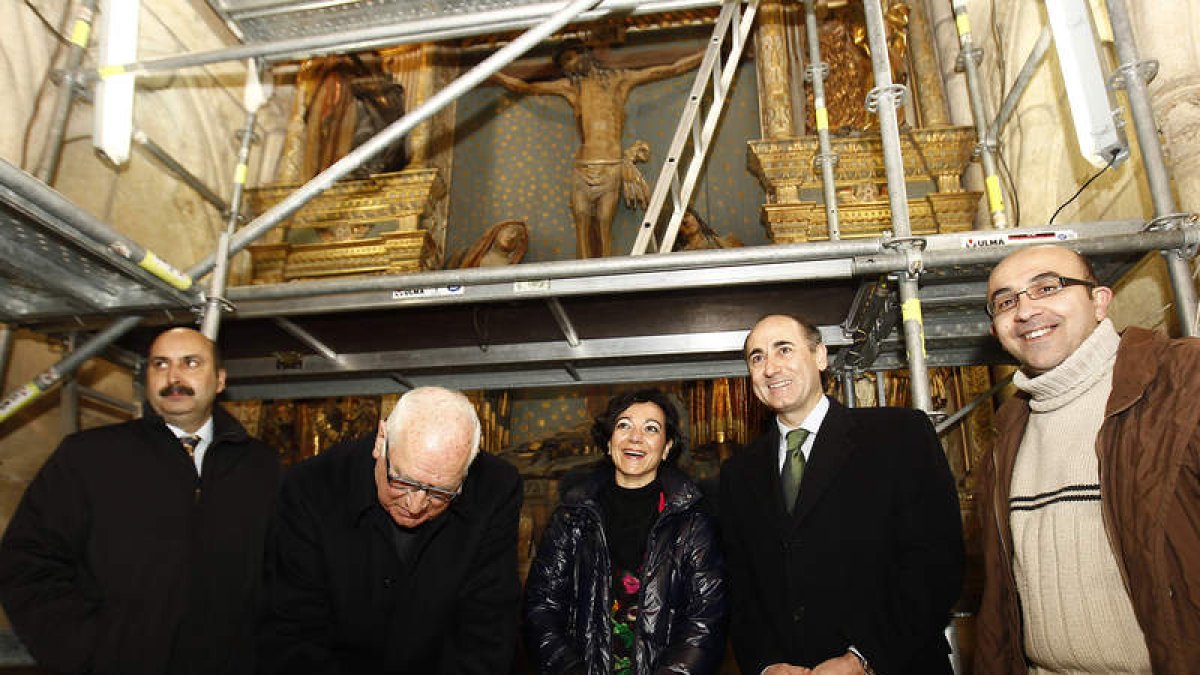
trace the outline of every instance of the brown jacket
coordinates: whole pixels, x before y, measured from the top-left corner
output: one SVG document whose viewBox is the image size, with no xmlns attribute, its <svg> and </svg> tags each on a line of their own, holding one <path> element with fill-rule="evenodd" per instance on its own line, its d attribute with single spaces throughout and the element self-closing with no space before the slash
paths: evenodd
<svg viewBox="0 0 1200 675">
<path fill-rule="evenodd" d="M 1122 335 L 1114 370 L 1113 385 L 1097 441 L 1103 515 L 1107 531 L 1147 643 L 1154 672 L 1159 675 L 1194 673 L 1200 661 L 1200 339 L 1170 339 L 1146 329 L 1128 328 Z M 991 457 L 985 459 L 980 479 L 979 508 L 986 582 L 977 621 L 975 675 L 1026 673 L 1019 601 L 1011 566 L 1011 538 L 1008 498 L 1015 460 L 1029 414 L 1028 397 L 1020 393 L 1000 408 L 997 423 L 1000 432 Z"/>
</svg>

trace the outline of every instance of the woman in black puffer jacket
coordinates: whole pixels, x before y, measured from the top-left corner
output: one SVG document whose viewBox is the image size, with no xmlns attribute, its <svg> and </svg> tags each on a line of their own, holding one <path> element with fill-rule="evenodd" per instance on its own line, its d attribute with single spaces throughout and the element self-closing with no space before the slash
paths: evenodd
<svg viewBox="0 0 1200 675">
<path fill-rule="evenodd" d="M 595 421 L 593 435 L 612 460 L 567 489 L 544 532 L 526 583 L 525 635 L 532 659 L 542 674 L 643 675 L 662 673 L 702 675 L 715 672 L 722 659 L 728 606 L 726 573 L 714 519 L 699 508 L 700 491 L 683 473 L 662 463 L 685 450 L 676 409 L 665 393 L 652 389 L 619 395 L 610 401 L 606 413 Z"/>
</svg>

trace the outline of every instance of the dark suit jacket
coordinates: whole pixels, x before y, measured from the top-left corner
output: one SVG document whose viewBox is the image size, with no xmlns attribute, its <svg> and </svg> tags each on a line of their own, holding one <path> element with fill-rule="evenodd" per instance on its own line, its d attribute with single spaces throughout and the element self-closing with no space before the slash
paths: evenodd
<svg viewBox="0 0 1200 675">
<path fill-rule="evenodd" d="M 265 539 L 279 483 L 279 461 L 275 451 L 249 436 L 241 424 L 218 405 L 213 409 L 214 439 L 204 458 L 201 476 L 165 422 L 151 411 L 139 419 L 68 435 L 27 489 L 0 545 L 0 597 L 17 634 L 48 672 L 100 675 L 228 674 L 252 672 L 255 623 Z"/>
<path fill-rule="evenodd" d="M 495 675 L 508 672 L 516 645 L 520 590 L 516 567 L 516 541 L 523 486 L 515 468 L 498 458 L 481 452 L 471 467 L 460 496 L 440 515 L 418 527 L 402 546 L 398 545 L 394 523 L 378 503 L 373 473 L 373 436 L 340 444 L 292 469 L 286 477 L 268 550 L 269 613 L 258 635 L 261 673 L 350 674 L 418 673 Z"/>
<path fill-rule="evenodd" d="M 845 654 L 851 644 L 863 652 L 880 675 L 951 673 L 943 630 L 960 591 L 964 552 L 955 483 L 933 428 L 922 412 L 896 408 L 848 409 L 833 400 L 808 460 L 794 515 L 785 514 L 779 481 L 777 426 L 724 464 L 720 479 L 720 514 L 732 584 L 733 610 L 731 629 L 735 654 L 743 674 L 756 675 L 767 665 L 780 662 L 812 667 L 829 658 Z"/>
</svg>

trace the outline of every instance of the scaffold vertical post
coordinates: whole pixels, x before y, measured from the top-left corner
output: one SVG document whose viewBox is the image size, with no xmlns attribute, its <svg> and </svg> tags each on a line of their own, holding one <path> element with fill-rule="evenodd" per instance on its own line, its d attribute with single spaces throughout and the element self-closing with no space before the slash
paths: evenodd
<svg viewBox="0 0 1200 675">
<path fill-rule="evenodd" d="M 12 326 L 5 324 L 0 324 L 0 385 L 6 382 L 7 367 L 10 361 L 15 335 L 15 330 Z"/>
<path fill-rule="evenodd" d="M 994 150 L 988 143 L 988 125 L 979 71 L 979 62 L 982 57 L 982 50 L 974 45 L 967 8 L 967 0 L 952 0 L 956 28 L 961 48 L 957 65 L 965 72 L 970 104 L 978 141 L 977 149 L 985 175 L 985 190 L 992 227 L 998 229 L 1003 229 L 1009 226 Z"/>
<path fill-rule="evenodd" d="M 878 114 L 893 229 L 896 239 L 896 247 L 904 251 L 909 260 L 908 269 L 898 275 L 898 288 L 902 305 L 902 323 L 908 362 L 913 407 L 928 412 L 932 409 L 918 281 L 918 277 L 923 271 L 921 256 L 923 241 L 912 240 L 903 162 L 900 149 L 899 126 L 896 112 L 908 90 L 892 81 L 882 10 L 877 1 L 866 0 L 864 6 L 875 86 L 868 95 L 867 108 Z"/>
<path fill-rule="evenodd" d="M 1114 83 L 1125 87 L 1154 209 L 1156 222 L 1170 223 L 1177 211 L 1148 93 L 1147 84 L 1151 63 L 1140 60 L 1127 5 L 1126 0 L 1107 0 L 1117 57 L 1120 64 Z M 1182 335 L 1197 336 L 1197 295 L 1188 259 L 1183 249 L 1161 251 L 1166 263 L 1175 297 L 1175 305 Z"/>
<path fill-rule="evenodd" d="M 257 105 L 247 104 L 244 126 L 240 132 L 240 145 L 233 180 L 226 227 L 219 238 L 215 259 L 215 266 L 212 276 L 203 314 L 201 332 L 212 341 L 217 342 L 222 311 L 228 305 L 224 297 L 228 274 L 231 240 L 241 219 L 241 207 L 248 174 L 248 165 L 251 148 L 254 140 L 254 129 L 260 100 Z M 258 68 L 257 64 L 252 64 L 250 68 Z M 248 77 L 254 77 L 254 73 L 250 73 Z"/>
<path fill-rule="evenodd" d="M 64 380 L 60 397 L 61 432 L 64 436 L 77 432 L 79 428 L 79 414 L 80 386 L 74 372 L 64 374 Z M 64 344 L 68 352 L 75 351 L 78 339 L 77 332 L 71 332 L 67 337 Z"/>
<path fill-rule="evenodd" d="M 70 114 L 77 88 L 83 81 L 81 66 L 85 57 L 91 34 L 93 18 L 96 12 L 97 0 L 81 0 L 69 35 L 70 47 L 53 113 L 47 134 L 47 138 L 36 174 L 37 178 L 48 185 L 53 182 L 60 160 Z"/>
<path fill-rule="evenodd" d="M 819 154 L 813 159 L 821 169 L 823 191 L 829 238 L 835 241 L 840 239 L 840 232 L 838 204 L 834 173 L 834 168 L 838 161 L 838 155 L 832 151 L 829 129 L 829 121 L 824 82 L 829 73 L 828 65 L 823 61 L 820 50 L 815 8 L 815 0 L 805 0 L 805 20 L 809 57 L 809 63 L 806 69 L 806 79 L 811 80 L 814 99 L 814 126 L 818 134 Z"/>
</svg>

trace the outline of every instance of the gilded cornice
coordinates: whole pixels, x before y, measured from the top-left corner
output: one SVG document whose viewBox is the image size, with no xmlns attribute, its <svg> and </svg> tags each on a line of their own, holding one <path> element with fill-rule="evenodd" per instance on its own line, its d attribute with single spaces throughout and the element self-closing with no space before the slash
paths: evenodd
<svg viewBox="0 0 1200 675">
<path fill-rule="evenodd" d="M 958 189 L 960 177 L 969 164 L 976 144 L 974 130 L 968 126 L 908 130 L 901 134 L 901 151 L 906 179 L 935 181 L 940 191 L 950 192 Z M 821 171 L 815 161 L 819 150 L 817 136 L 806 136 L 786 139 L 750 141 L 748 145 L 748 166 L 770 194 L 778 194 L 781 188 L 795 190 L 821 188 Z M 833 171 L 835 182 L 840 185 L 886 182 L 886 177 L 881 140 L 878 132 L 864 132 L 856 135 L 831 138 L 832 151 L 839 157 Z"/>
</svg>

